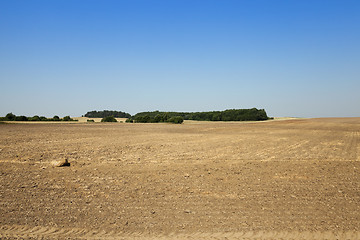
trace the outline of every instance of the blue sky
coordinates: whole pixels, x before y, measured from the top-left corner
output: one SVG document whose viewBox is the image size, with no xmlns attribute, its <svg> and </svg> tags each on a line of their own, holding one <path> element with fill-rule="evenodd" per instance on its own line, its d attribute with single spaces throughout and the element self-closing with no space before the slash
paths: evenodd
<svg viewBox="0 0 360 240">
<path fill-rule="evenodd" d="M 132 113 L 155 110 L 168 111 L 206 111 L 239 108 L 264 108 L 269 116 L 322 117 L 360 117 L 360 1 L 342 0 L 250 0 L 119 0 L 115 1 L 107 0 L 31 0 L 0 0 L 0 117 L 12 112 L 17 115 L 80 116 L 91 110 L 117 110 Z"/>
</svg>

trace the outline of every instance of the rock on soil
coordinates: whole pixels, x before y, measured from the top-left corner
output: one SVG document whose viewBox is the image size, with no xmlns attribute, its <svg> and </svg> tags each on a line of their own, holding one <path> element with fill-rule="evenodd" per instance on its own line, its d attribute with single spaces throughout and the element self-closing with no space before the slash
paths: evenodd
<svg viewBox="0 0 360 240">
<path fill-rule="evenodd" d="M 70 163 L 69 163 L 67 158 L 60 160 L 56 160 L 52 162 L 52 166 L 57 167 L 61 167 L 70 166 Z"/>
</svg>

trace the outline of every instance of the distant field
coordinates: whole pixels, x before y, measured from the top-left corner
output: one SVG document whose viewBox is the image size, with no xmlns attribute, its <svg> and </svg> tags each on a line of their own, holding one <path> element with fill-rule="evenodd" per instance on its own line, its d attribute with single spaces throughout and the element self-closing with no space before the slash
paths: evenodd
<svg viewBox="0 0 360 240">
<path fill-rule="evenodd" d="M 199 122 L 187 121 L 183 124 L 127 124 L 105 123 L 90 124 L 36 123 L 29 124 L 21 123 L 0 125 L 0 192 L 1 197 L 0 238 L 105 239 L 283 239 L 360 239 L 360 118 L 325 118 L 321 119 L 280 119 L 283 121 L 247 122 Z M 70 167 L 57 168 L 52 166 L 52 162 L 66 158 L 72 163 Z M 79 122 L 86 122 L 86 118 L 79 118 Z"/>
<path fill-rule="evenodd" d="M 77 122 L 87 122 L 87 120 L 94 120 L 96 122 L 101 122 L 102 118 L 95 118 L 79 117 L 75 117 L 72 119 L 77 120 L 79 121 Z M 128 119 L 126 118 L 117 118 L 115 119 L 119 122 L 124 122 Z"/>
</svg>

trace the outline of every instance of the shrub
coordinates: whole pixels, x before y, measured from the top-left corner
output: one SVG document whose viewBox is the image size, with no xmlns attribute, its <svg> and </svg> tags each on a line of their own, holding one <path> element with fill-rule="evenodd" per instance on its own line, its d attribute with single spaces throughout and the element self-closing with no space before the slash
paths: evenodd
<svg viewBox="0 0 360 240">
<path fill-rule="evenodd" d="M 174 116 L 176 117 L 171 117 L 171 118 L 166 121 L 168 122 L 178 124 L 182 124 L 184 120 L 183 117 L 179 116 Z"/>
<path fill-rule="evenodd" d="M 140 123 L 148 123 L 152 122 L 152 120 L 150 116 L 148 115 L 143 115 L 145 116 L 140 116 L 135 118 L 135 120 L 134 118 L 135 122 Z"/>
<path fill-rule="evenodd" d="M 129 118 L 128 119 L 127 118 L 125 122 L 128 123 L 133 123 L 133 120 Z"/>
<path fill-rule="evenodd" d="M 60 120 L 59 116 L 55 115 L 53 118 L 54 121 L 60 121 Z"/>
<path fill-rule="evenodd" d="M 87 122 L 96 122 L 92 119 L 87 119 Z"/>
<path fill-rule="evenodd" d="M 109 116 L 102 118 L 101 122 L 117 122 L 117 120 L 112 116 Z"/>
</svg>

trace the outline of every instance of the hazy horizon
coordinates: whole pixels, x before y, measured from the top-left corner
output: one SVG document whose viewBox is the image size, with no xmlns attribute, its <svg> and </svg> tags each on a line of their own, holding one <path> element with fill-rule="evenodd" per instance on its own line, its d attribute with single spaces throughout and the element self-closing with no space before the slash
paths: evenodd
<svg viewBox="0 0 360 240">
<path fill-rule="evenodd" d="M 10 112 L 18 115 L 69 116 L 78 117 L 92 110 L 117 110 L 132 114 L 145 111 L 168 111 L 189 112 L 252 108 L 265 109 L 270 117 L 360 117 L 360 78 L 360 1 L 323 1 L 319 0 L 309 1 L 262 0 L 248 1 L 153 0 L 85 1 L 55 0 L 51 1 L 39 0 L 30 1 L 14 0 L 0 2 L 0 84 L 0 117 Z"/>
</svg>

